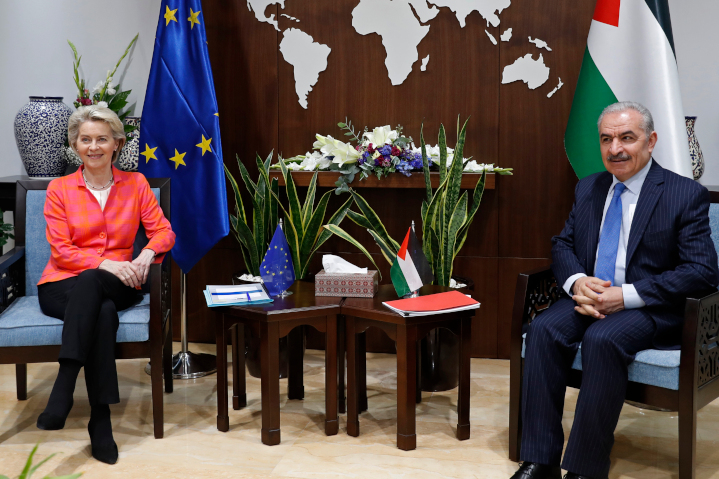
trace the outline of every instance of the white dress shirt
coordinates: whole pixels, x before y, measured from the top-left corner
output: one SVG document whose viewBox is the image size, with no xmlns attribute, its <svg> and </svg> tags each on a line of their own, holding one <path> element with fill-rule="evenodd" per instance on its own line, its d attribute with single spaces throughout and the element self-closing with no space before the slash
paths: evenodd
<svg viewBox="0 0 719 479">
<path fill-rule="evenodd" d="M 626 269 L 626 258 L 628 242 L 633 218 L 636 207 L 643 184 L 653 161 L 652 158 L 643 169 L 623 183 L 626 187 L 620 196 L 622 203 L 622 220 L 615 267 L 614 286 L 621 286 L 622 288 L 625 309 L 632 309 L 644 307 L 645 303 L 641 298 L 632 284 L 625 283 Z M 620 181 L 614 176 L 613 181 L 609 189 L 605 202 L 600 230 L 603 226 L 605 216 L 613 197 L 615 185 Z M 573 296 L 572 288 L 577 279 L 588 276 L 583 273 L 578 273 L 569 277 L 563 286 L 568 295 Z M 595 257 L 595 270 L 596 268 L 596 255 Z"/>
</svg>

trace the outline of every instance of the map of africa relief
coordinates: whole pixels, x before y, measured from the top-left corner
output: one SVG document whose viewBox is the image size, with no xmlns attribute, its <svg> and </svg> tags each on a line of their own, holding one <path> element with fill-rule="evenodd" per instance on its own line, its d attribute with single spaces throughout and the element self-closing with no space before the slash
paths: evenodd
<svg viewBox="0 0 719 479">
<path fill-rule="evenodd" d="M 551 59 L 552 49 L 545 41 L 533 36 L 531 32 L 513 31 L 511 25 L 502 24 L 501 13 L 511 6 L 511 0 L 357 0 L 357 4 L 352 11 L 351 25 L 359 35 L 379 35 L 385 52 L 385 65 L 388 78 L 394 86 L 401 85 L 412 73 L 416 63 L 421 62 L 418 75 L 431 68 L 430 54 L 420 59 L 418 48 L 423 39 L 430 35 L 432 23 L 442 9 L 449 9 L 457 19 L 457 28 L 465 28 L 469 15 L 479 15 L 486 23 L 487 29 L 501 27 L 496 36 L 487 30 L 477 33 L 475 41 L 489 42 L 499 49 L 501 42 L 508 42 L 515 35 L 526 39 L 526 53 L 503 67 L 501 84 L 523 81 L 529 89 L 534 90 L 545 84 L 550 78 L 550 68 L 545 61 Z M 279 50 L 284 60 L 293 67 L 295 86 L 299 104 L 307 110 L 312 89 L 319 83 L 331 59 L 332 46 L 320 43 L 302 29 L 302 19 L 283 13 L 278 14 L 292 21 L 292 26 L 284 30 L 280 28 L 275 14 L 267 14 L 268 7 L 275 6 L 279 10 L 284 10 L 286 2 L 298 2 L 303 0 L 247 0 L 247 5 L 257 21 L 267 23 L 280 33 Z M 557 77 L 557 85 L 546 97 L 551 98 L 563 85 L 561 79 Z"/>
</svg>

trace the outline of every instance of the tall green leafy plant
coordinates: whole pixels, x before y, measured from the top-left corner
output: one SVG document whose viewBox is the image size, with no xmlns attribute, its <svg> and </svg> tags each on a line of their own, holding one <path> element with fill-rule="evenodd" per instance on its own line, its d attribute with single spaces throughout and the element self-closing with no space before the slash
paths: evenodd
<svg viewBox="0 0 719 479">
<path fill-rule="evenodd" d="M 482 173 L 473 190 L 471 200 L 467 191 L 461 192 L 461 185 L 464 166 L 463 153 L 466 137 L 466 121 L 460 131 L 458 122 L 459 131 L 452 162 L 447 169 L 448 156 L 445 128 L 440 124 L 438 144 L 440 148 L 439 184 L 436 189 L 432 189 L 425 139 L 421 132 L 421 147 L 426 195 L 421 208 L 423 250 L 432 268 L 436 285 L 448 286 L 452 275 L 454 261 L 465 243 L 469 229 L 479 208 L 486 181 L 486 171 Z M 399 243 L 390 237 L 383 223 L 364 198 L 355 191 L 350 189 L 353 200 L 360 212 L 349 211 L 348 216 L 351 220 L 368 231 L 378 245 L 385 259 L 392 264 L 400 247 Z M 337 225 L 325 225 L 326 229 L 341 237 L 357 247 L 376 265 L 367 251 L 359 242 Z M 512 174 L 508 170 L 500 174 Z"/>
<path fill-rule="evenodd" d="M 315 209 L 315 198 L 317 190 L 317 181 L 318 173 L 315 172 L 310 182 L 305 200 L 301 202 L 294 180 L 283 159 L 279 157 L 279 162 L 286 188 L 287 208 L 281 202 L 278 193 L 274 190 L 270 191 L 279 206 L 284 214 L 284 232 L 289 245 L 295 271 L 295 276 L 299 279 L 306 278 L 309 272 L 309 266 L 312 258 L 318 250 L 333 234 L 330 230 L 322 229 L 332 191 L 323 194 Z M 345 217 L 351 205 L 352 198 L 349 198 L 337 211 L 330 216 L 328 224 L 337 227 Z M 260 168 L 260 172 L 266 183 L 269 183 L 269 163 L 265 163 L 266 168 Z M 262 162 L 258 158 L 258 168 Z"/>
<path fill-rule="evenodd" d="M 268 174 L 273 155 L 272 151 L 264 162 L 257 155 L 256 162 L 261 173 L 256 184 L 251 178 L 246 168 L 238 156 L 237 160 L 242 180 L 249 195 L 252 206 L 251 218 L 246 212 L 239 185 L 225 165 L 225 172 L 234 192 L 235 202 L 235 214 L 230 214 L 230 222 L 235 236 L 240 245 L 245 264 L 249 272 L 255 276 L 260 276 L 260 265 L 278 223 L 278 203 L 276 199 L 279 192 L 278 180 L 274 178 L 270 181 Z"/>
</svg>

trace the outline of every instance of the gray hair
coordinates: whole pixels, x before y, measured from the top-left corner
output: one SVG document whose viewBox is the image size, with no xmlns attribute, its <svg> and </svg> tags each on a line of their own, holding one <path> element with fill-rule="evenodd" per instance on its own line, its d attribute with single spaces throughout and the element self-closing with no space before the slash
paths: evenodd
<svg viewBox="0 0 719 479">
<path fill-rule="evenodd" d="M 644 106 L 639 103 L 631 101 L 625 101 L 612 104 L 608 106 L 603 110 L 598 119 L 597 125 L 599 129 L 606 114 L 620 113 L 629 110 L 633 110 L 639 113 L 642 117 L 641 127 L 648 137 L 654 130 L 654 121 L 651 112 Z"/>
<path fill-rule="evenodd" d="M 104 121 L 111 129 L 113 138 L 120 141 L 118 149 L 113 154 L 112 162 L 116 160 L 126 141 L 126 138 L 123 125 L 117 114 L 109 108 L 98 105 L 89 105 L 87 106 L 82 106 L 75 111 L 70 117 L 68 123 L 68 140 L 71 147 L 77 152 L 75 145 L 78 139 L 80 126 L 87 121 Z"/>
</svg>

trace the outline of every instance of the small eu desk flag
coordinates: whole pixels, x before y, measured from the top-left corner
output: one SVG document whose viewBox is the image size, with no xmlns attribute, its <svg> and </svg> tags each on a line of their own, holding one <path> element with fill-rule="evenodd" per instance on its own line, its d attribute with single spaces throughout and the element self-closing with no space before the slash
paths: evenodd
<svg viewBox="0 0 719 479">
<path fill-rule="evenodd" d="M 266 288 L 270 296 L 278 296 L 289 288 L 295 280 L 295 275 L 289 247 L 280 223 L 276 229 L 266 254 L 260 266 L 260 273 Z"/>
<path fill-rule="evenodd" d="M 142 113 L 139 170 L 147 177 L 171 177 L 171 225 L 177 237 L 171 254 L 184 273 L 188 272 L 218 241 L 229 233 L 229 224 L 219 125 L 218 109 L 206 40 L 205 28 L 200 0 L 162 0 L 147 91 Z"/>
</svg>

